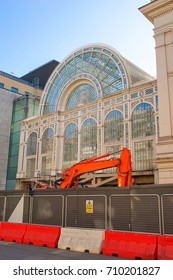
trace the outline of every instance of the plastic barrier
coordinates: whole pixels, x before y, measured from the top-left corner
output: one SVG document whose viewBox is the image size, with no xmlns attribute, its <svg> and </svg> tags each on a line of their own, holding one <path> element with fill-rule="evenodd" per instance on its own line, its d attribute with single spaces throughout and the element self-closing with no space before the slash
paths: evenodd
<svg viewBox="0 0 173 280">
<path fill-rule="evenodd" d="M 105 231 L 105 238 L 102 250 L 102 253 L 105 255 L 113 256 L 113 255 L 117 256 L 121 258 L 136 259 L 151 260 L 156 259 L 157 255 L 157 237 L 156 235 L 144 234 L 131 233 L 121 232 L 117 232 Z"/>
<path fill-rule="evenodd" d="M 166 236 L 162 235 L 164 236 L 158 236 L 158 242 L 157 259 L 160 260 L 173 260 L 173 236 Z"/>
<path fill-rule="evenodd" d="M 66 228 L 62 228 L 61 233 L 61 235 L 58 244 L 58 248 L 61 249 L 65 249 L 63 250 L 69 249 L 73 251 L 82 252 L 87 252 L 91 253 L 100 254 L 101 253 L 104 236 L 104 231 L 98 230 L 88 230 L 82 229 Z"/>
<path fill-rule="evenodd" d="M 52 248 L 56 248 L 58 243 L 59 237 L 61 232 L 61 228 L 60 227 L 52 226 L 33 225 L 28 225 L 27 228 L 25 235 L 23 239 L 23 243 L 28 244 L 30 244 L 38 246 L 46 246 Z"/>
<path fill-rule="evenodd" d="M 27 225 L 25 224 L 20 224 L 5 222 L 1 222 L 0 233 L 0 240 L 4 240 L 10 242 L 14 242 L 21 243 L 23 242 L 23 238 L 26 231 Z"/>
</svg>

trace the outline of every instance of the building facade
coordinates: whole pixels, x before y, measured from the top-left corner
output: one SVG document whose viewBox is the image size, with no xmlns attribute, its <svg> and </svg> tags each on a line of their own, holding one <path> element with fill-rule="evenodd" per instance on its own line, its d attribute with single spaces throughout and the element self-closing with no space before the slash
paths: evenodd
<svg viewBox="0 0 173 280">
<path fill-rule="evenodd" d="M 28 115 L 20 114 L 20 118 L 16 119 L 16 116 L 14 116 L 15 105 L 18 101 L 20 99 L 24 98 L 28 95 L 40 98 L 42 91 L 40 88 L 34 86 L 30 83 L 26 81 L 4 72 L 0 70 L 0 132 L 1 130 L 0 137 L 0 145 L 1 149 L 0 164 L 0 189 L 11 188 L 15 189 L 15 180 L 17 171 L 18 159 L 18 149 L 20 138 L 20 122 Z M 8 178 L 11 181 L 7 182 Z M 13 184 L 12 181 L 12 177 L 13 179 Z"/>
<path fill-rule="evenodd" d="M 0 159 L 0 189 L 23 188 L 27 185 L 38 180 L 44 180 L 50 182 L 56 179 L 63 169 L 72 165 L 76 162 L 108 152 L 115 152 L 118 158 L 123 147 L 130 148 L 132 155 L 132 174 L 137 184 L 151 184 L 155 183 L 164 184 L 173 182 L 173 73 L 173 0 L 154 0 L 139 9 L 154 26 L 154 35 L 156 47 L 157 80 L 125 58 L 110 46 L 98 44 L 87 45 L 76 50 L 70 54 L 60 63 L 54 60 L 25 75 L 21 79 L 0 71 L 0 96 L 1 128 L 0 143 L 3 150 Z M 103 183 L 111 183 L 116 184 L 116 168 L 85 175 L 84 181 L 93 186 L 97 186 Z"/>
<path fill-rule="evenodd" d="M 39 179 L 49 179 L 56 176 L 57 173 L 61 173 L 64 168 L 70 166 L 76 162 L 108 152 L 117 152 L 117 158 L 122 148 L 127 147 L 131 150 L 132 154 L 133 174 L 138 184 L 153 183 L 157 180 L 157 172 L 155 164 L 156 150 L 156 145 L 159 133 L 158 124 L 158 105 L 157 82 L 154 78 L 126 59 L 110 46 L 94 44 L 82 47 L 71 54 L 55 68 L 47 82 L 40 101 L 38 116 L 30 119 L 26 119 L 22 122 L 19 155 L 17 179 L 17 187 L 20 188 L 27 182 Z M 115 170 L 106 170 L 99 173 L 97 180 L 98 182 L 101 177 L 115 175 Z"/>
<path fill-rule="evenodd" d="M 160 184 L 169 183 L 173 183 L 173 0 L 155 0 L 144 6 L 139 9 L 154 26 L 154 32 L 156 55 L 157 74 L 157 78 L 159 101 L 159 125 L 160 135 L 156 147 L 156 164 L 158 171 L 158 180 Z"/>
</svg>

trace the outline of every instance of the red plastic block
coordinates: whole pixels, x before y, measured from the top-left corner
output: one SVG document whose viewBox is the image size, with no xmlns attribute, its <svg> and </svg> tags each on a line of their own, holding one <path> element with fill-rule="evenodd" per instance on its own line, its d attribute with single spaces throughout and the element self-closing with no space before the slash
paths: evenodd
<svg viewBox="0 0 173 280">
<path fill-rule="evenodd" d="M 122 258 L 135 259 L 151 260 L 156 259 L 157 240 L 157 236 L 156 235 L 144 234 L 131 233 L 123 232 L 117 232 L 105 231 L 105 239 L 103 244 L 102 253 L 105 255 L 113 256 L 114 255 Z"/>
<path fill-rule="evenodd" d="M 173 260 L 173 236 L 168 236 L 162 235 L 164 236 L 158 236 L 158 244 L 157 259 L 160 260 Z"/>
<path fill-rule="evenodd" d="M 23 238 L 26 231 L 27 225 L 25 224 L 13 223 L 5 222 L 1 222 L 0 233 L 0 240 L 4 240 L 10 242 L 14 242 L 21 243 L 23 242 Z"/>
<path fill-rule="evenodd" d="M 52 248 L 56 248 L 57 246 L 61 231 L 61 229 L 60 227 L 52 226 L 34 225 L 28 225 L 27 228 L 27 230 L 23 239 L 23 243 L 28 244 L 30 244 L 38 246 L 46 246 Z"/>
</svg>

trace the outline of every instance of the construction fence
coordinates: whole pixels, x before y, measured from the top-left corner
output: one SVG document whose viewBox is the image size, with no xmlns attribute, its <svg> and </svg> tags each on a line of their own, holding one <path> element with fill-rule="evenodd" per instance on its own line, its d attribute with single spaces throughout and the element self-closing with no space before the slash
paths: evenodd
<svg viewBox="0 0 173 280">
<path fill-rule="evenodd" d="M 22 223 L 57 226 L 67 228 L 78 228 L 128 232 L 147 233 L 166 235 L 173 235 L 173 185 L 153 185 L 149 186 L 135 186 L 128 188 L 107 187 L 93 188 L 69 189 L 47 189 L 28 191 L 0 191 L 0 221 L 5 222 Z"/>
</svg>

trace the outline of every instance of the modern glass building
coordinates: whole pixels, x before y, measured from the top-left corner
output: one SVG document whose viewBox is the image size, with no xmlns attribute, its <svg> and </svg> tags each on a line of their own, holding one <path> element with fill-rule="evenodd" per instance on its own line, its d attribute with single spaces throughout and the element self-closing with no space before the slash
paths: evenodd
<svg viewBox="0 0 173 280">
<path fill-rule="evenodd" d="M 12 118 L 10 136 L 9 152 L 8 157 L 8 167 L 7 172 L 6 189 L 15 189 L 16 185 L 16 178 L 18 163 L 19 146 L 20 140 L 20 126 L 22 121 L 27 118 L 33 117 L 33 116 L 37 115 L 39 103 L 39 97 L 34 97 L 27 94 L 24 95 L 14 100 L 13 107 Z"/>
<path fill-rule="evenodd" d="M 158 106 L 157 83 L 156 79 L 152 77 L 144 71 L 126 59 L 118 52 L 110 46 L 97 44 L 92 44 L 80 48 L 69 55 L 60 63 L 56 67 L 50 76 L 45 86 L 41 97 L 37 116 L 26 119 L 22 122 L 18 161 L 17 186 L 19 188 L 23 187 L 30 182 L 38 179 L 46 179 L 55 178 L 57 173 L 61 173 L 64 168 L 84 159 L 97 156 L 107 152 L 120 151 L 123 147 L 127 147 L 131 150 L 132 156 L 133 175 L 137 184 L 154 183 L 157 172 L 155 165 L 155 148 L 159 133 L 158 124 Z M 116 174 L 115 169 L 108 169 L 92 175 L 86 174 L 85 179 L 89 176 L 91 184 L 96 185 L 106 178 L 116 182 Z"/>
</svg>

